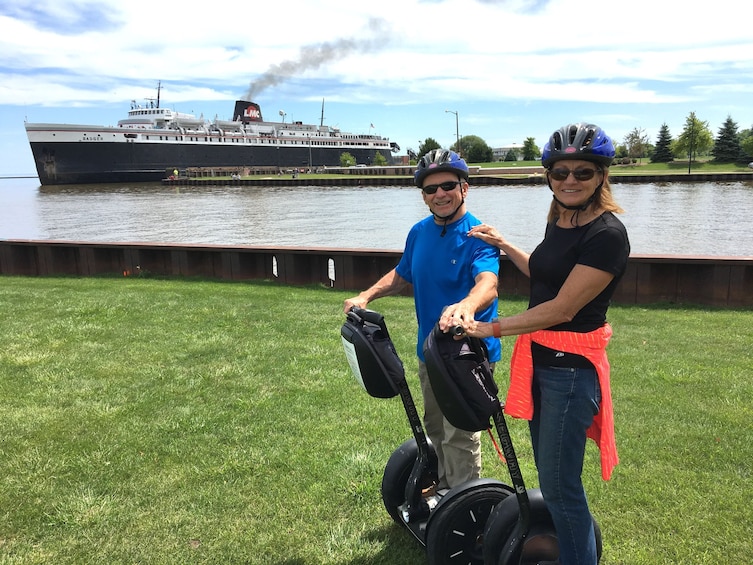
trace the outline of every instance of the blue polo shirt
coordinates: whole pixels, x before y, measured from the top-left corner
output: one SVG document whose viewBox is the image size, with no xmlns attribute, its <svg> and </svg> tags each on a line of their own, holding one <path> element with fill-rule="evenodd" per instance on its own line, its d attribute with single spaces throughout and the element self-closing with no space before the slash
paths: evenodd
<svg viewBox="0 0 753 565">
<path fill-rule="evenodd" d="M 408 233 L 404 252 L 396 269 L 397 274 L 413 285 L 414 297 L 418 327 L 417 356 L 423 361 L 423 342 L 441 316 L 444 307 L 458 302 L 465 298 L 476 283 L 475 278 L 481 272 L 491 272 L 499 276 L 499 250 L 475 237 L 469 237 L 467 233 L 470 227 L 482 223 L 468 211 L 462 218 L 446 226 L 446 233 L 442 236 L 443 226 L 436 223 L 432 215 L 415 224 Z M 497 316 L 498 302 L 496 298 L 489 306 L 475 315 L 476 320 L 488 322 Z M 486 338 L 490 362 L 498 362 L 501 357 L 500 339 Z"/>
</svg>

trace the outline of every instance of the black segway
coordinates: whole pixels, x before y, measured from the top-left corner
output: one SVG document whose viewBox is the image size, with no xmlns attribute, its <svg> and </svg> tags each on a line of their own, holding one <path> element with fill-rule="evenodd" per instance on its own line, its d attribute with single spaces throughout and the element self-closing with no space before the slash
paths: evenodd
<svg viewBox="0 0 753 565">
<path fill-rule="evenodd" d="M 346 321 L 341 330 L 342 343 L 350 366 L 357 381 L 372 397 L 389 398 L 400 395 L 413 435 L 393 452 L 385 467 L 381 490 L 384 505 L 391 518 L 398 524 L 404 527 L 426 548 L 428 561 L 432 565 L 458 564 L 483 565 L 483 535 L 487 520 L 495 506 L 513 493 L 512 487 L 493 479 L 477 479 L 451 489 L 436 489 L 438 478 L 436 452 L 424 432 L 423 425 L 406 380 L 403 365 L 391 341 L 383 316 L 371 310 L 354 308 L 347 315 Z"/>
<path fill-rule="evenodd" d="M 540 489 L 526 489 L 504 415 L 504 407 L 497 397 L 498 390 L 491 373 L 482 370 L 485 366 L 480 362 L 488 356 L 484 341 L 466 336 L 461 339 L 454 338 L 461 332 L 442 332 L 436 325 L 424 343 L 424 353 L 430 382 L 436 398 L 446 418 L 458 428 L 472 430 L 488 428 L 490 417 L 494 423 L 515 494 L 496 505 L 486 523 L 483 538 L 483 561 L 485 565 L 535 565 L 541 562 L 556 562 L 559 556 L 556 531 Z M 598 560 L 602 553 L 602 541 L 600 529 L 594 519 Z"/>
</svg>

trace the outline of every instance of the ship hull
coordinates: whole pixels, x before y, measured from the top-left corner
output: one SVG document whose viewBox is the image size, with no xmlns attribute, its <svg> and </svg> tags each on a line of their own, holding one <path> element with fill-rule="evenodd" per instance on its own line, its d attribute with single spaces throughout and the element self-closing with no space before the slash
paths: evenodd
<svg viewBox="0 0 753 565">
<path fill-rule="evenodd" d="M 149 182 L 162 180 L 174 169 L 181 171 L 191 167 L 215 168 L 226 167 L 263 168 L 314 168 L 326 166 L 340 166 L 340 154 L 347 152 L 354 156 L 357 163 L 372 164 L 377 151 L 391 164 L 392 157 L 388 149 L 337 148 L 300 146 L 296 147 L 274 146 L 265 147 L 256 145 L 165 142 L 131 142 L 81 141 L 71 142 L 29 141 L 40 182 L 44 185 L 104 183 Z"/>
</svg>

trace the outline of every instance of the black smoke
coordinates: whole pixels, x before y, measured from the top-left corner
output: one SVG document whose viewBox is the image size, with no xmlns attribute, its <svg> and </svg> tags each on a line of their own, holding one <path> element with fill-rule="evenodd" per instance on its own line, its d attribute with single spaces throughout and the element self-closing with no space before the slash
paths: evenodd
<svg viewBox="0 0 753 565">
<path fill-rule="evenodd" d="M 385 20 L 377 18 L 370 18 L 368 25 L 368 31 L 364 33 L 364 37 L 339 39 L 335 41 L 303 46 L 300 50 L 300 56 L 295 60 L 286 61 L 272 66 L 263 74 L 251 83 L 247 92 L 243 99 L 247 101 L 252 101 L 261 92 L 267 88 L 283 82 L 290 77 L 298 75 L 308 70 L 315 69 L 328 62 L 340 59 L 353 54 L 365 53 L 382 50 L 390 39 Z"/>
</svg>

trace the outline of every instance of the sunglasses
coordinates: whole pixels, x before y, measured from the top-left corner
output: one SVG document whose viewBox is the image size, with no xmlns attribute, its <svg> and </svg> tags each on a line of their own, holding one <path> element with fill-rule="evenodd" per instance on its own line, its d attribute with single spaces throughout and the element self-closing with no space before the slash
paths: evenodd
<svg viewBox="0 0 753 565">
<path fill-rule="evenodd" d="M 423 187 L 422 189 L 424 193 L 430 195 L 436 193 L 439 188 L 446 192 L 454 190 L 456 186 L 460 185 L 462 181 L 445 181 L 445 182 L 437 184 L 428 185 Z"/>
<path fill-rule="evenodd" d="M 549 175 L 553 180 L 562 181 L 566 180 L 571 173 L 576 180 L 581 181 L 586 181 L 592 179 L 597 172 L 602 172 L 598 169 L 590 168 L 580 168 L 573 170 L 566 168 L 556 168 L 549 171 Z"/>
</svg>

